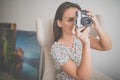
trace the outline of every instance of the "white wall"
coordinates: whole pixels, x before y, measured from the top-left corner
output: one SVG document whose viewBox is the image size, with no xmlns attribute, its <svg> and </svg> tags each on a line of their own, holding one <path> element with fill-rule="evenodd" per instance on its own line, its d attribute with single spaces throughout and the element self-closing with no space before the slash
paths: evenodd
<svg viewBox="0 0 120 80">
<path fill-rule="evenodd" d="M 83 9 L 90 8 L 97 14 L 101 15 L 102 16 L 103 24 L 104 28 L 109 35 L 110 35 L 113 45 L 113 46 L 112 50 L 108 51 L 98 51 L 92 50 L 92 60 L 93 66 L 104 72 L 110 76 L 115 80 L 120 80 L 120 64 L 119 60 L 120 56 L 120 42 L 119 38 L 120 30 L 120 14 L 119 16 L 120 10 L 120 5 L 119 7 L 120 0 L 67 0 L 70 1 L 75 2 L 79 4 Z M 59 5 L 60 4 L 66 0 L 29 0 L 0 0 L 0 22 L 15 22 L 17 25 L 17 29 L 26 30 L 35 30 L 35 28 L 36 20 L 39 18 L 43 18 L 47 19 L 49 18 L 53 18 L 56 10 Z"/>
</svg>

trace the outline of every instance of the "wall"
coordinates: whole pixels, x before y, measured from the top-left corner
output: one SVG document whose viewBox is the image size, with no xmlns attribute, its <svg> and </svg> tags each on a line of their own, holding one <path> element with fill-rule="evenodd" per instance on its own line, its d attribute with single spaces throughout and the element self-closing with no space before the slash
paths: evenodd
<svg viewBox="0 0 120 80">
<path fill-rule="evenodd" d="M 91 54 L 92 56 L 92 60 L 93 66 L 112 77 L 115 80 L 120 80 L 120 68 L 119 70 L 120 64 L 119 60 L 120 56 L 120 50 L 119 45 L 120 47 L 120 42 L 118 36 L 119 38 L 120 29 L 119 25 L 120 17 L 119 15 L 120 11 L 120 5 L 119 7 L 120 0 L 68 0 L 69 1 L 75 2 L 79 4 L 83 9 L 90 8 L 94 11 L 94 13 L 98 14 L 102 16 L 102 20 L 104 28 L 109 35 L 110 35 L 113 45 L 113 46 L 112 50 L 108 51 L 100 51 L 92 50 L 93 53 Z M 53 18 L 56 10 L 59 4 L 65 1 L 67 1 L 65 0 L 28 0 L 0 0 L 0 22 L 15 22 L 17 25 L 17 29 L 26 30 L 35 30 L 36 22 L 37 19 L 39 18 L 43 18 L 47 19 L 49 18 Z"/>
</svg>

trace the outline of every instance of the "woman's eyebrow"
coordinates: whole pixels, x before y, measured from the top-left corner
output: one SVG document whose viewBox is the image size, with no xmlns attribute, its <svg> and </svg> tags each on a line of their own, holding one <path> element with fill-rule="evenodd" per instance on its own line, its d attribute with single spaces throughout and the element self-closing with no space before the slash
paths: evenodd
<svg viewBox="0 0 120 80">
<path fill-rule="evenodd" d="M 68 19 L 74 19 L 74 17 L 68 17 Z"/>
<path fill-rule="evenodd" d="M 67 18 L 74 19 L 74 17 L 73 17 L 69 17 Z"/>
<path fill-rule="evenodd" d="M 66 17 L 63 19 L 70 20 L 74 20 L 74 17 Z"/>
</svg>

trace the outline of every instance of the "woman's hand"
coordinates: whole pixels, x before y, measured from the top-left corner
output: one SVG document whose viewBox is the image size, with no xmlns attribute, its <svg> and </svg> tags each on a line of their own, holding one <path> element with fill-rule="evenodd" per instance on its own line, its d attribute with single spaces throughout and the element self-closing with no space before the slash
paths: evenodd
<svg viewBox="0 0 120 80">
<path fill-rule="evenodd" d="M 88 11 L 87 15 L 91 18 L 92 18 L 92 19 L 94 22 L 92 26 L 94 28 L 98 35 L 99 39 L 97 39 L 91 36 L 89 37 L 91 45 L 91 48 L 98 50 L 108 50 L 112 48 L 112 44 L 111 40 L 109 36 L 103 29 L 99 23 L 96 17 L 93 12 L 89 9 L 90 10 L 86 10 Z M 94 46 L 94 44 L 95 44 L 95 45 Z"/>
<path fill-rule="evenodd" d="M 85 10 L 89 12 L 87 14 L 91 19 L 92 17 L 93 23 L 92 27 L 93 25 L 93 28 L 96 28 L 96 26 L 100 26 L 99 22 L 95 15 L 92 11 L 92 10 L 89 9 Z"/>
<path fill-rule="evenodd" d="M 86 27 L 76 28 L 75 25 L 72 31 L 74 35 L 75 34 L 82 42 L 84 47 L 85 46 L 90 46 L 89 34 L 90 28 L 91 27 Z"/>
</svg>

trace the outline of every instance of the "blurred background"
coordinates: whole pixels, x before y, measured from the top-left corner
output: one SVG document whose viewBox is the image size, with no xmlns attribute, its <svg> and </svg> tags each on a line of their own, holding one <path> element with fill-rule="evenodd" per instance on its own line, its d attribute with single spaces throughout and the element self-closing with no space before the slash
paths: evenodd
<svg viewBox="0 0 120 80">
<path fill-rule="evenodd" d="M 112 76 L 113 80 L 120 80 L 120 61 L 119 63 L 120 57 L 120 43 L 119 39 L 120 35 L 120 15 L 120 0 L 69 0 L 67 1 L 73 2 L 74 2 L 80 5 L 82 9 L 88 9 L 88 8 L 92 9 L 94 13 L 100 16 L 102 25 L 105 30 L 109 35 L 111 37 L 112 43 L 113 45 L 112 50 L 106 51 L 100 51 L 92 50 L 92 61 L 93 67 L 94 67 L 110 76 L 111 78 Z M 62 2 L 66 1 L 67 0 L 0 0 L 0 23 L 5 22 L 12 22 L 17 24 L 17 30 L 23 30 L 36 31 L 36 21 L 38 18 L 49 19 L 53 19 L 57 8 Z"/>
</svg>

